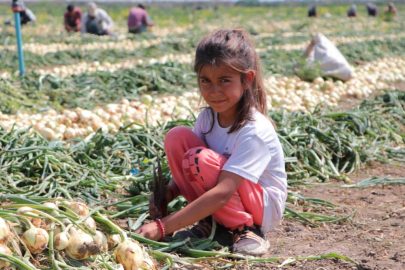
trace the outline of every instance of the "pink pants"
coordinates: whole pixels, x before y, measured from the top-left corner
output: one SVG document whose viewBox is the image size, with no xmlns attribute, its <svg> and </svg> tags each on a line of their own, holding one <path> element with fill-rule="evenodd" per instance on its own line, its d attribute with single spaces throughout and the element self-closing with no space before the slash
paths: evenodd
<svg viewBox="0 0 405 270">
<path fill-rule="evenodd" d="M 204 141 L 200 138 L 191 130 L 185 127 L 176 127 L 169 131 L 164 142 L 164 146 L 173 178 L 183 196 L 189 203 L 195 200 L 209 190 L 216 186 L 222 168 L 228 159 L 208 148 Z M 263 190 L 261 186 L 245 179 L 230 200 L 224 207 L 212 214 L 213 218 L 220 224 L 233 230 L 241 226 L 245 225 L 249 226 L 262 224 L 264 210 L 263 199 Z"/>
</svg>

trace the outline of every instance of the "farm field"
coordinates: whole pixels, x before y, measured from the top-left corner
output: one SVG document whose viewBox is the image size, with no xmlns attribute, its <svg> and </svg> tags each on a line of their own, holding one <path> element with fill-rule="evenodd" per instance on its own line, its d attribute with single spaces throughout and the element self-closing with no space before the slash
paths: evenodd
<svg viewBox="0 0 405 270">
<path fill-rule="evenodd" d="M 19 77 L 14 27 L 3 22 L 14 19 L 8 5 L 0 5 L 0 194 L 1 201 L 0 216 L 10 224 L 12 236 L 0 238 L 9 247 L 12 257 L 0 248 L 0 259 L 12 264 L 8 269 L 124 269 L 114 258 L 119 242 L 129 237 L 143 244 L 144 269 L 405 269 L 405 12 L 405 4 L 397 3 L 398 21 L 386 22 L 381 17 L 368 18 L 364 3 L 358 3 L 358 18 L 345 17 L 349 4 L 318 4 L 318 18 L 306 18 L 308 4 L 276 4 L 258 7 L 247 7 L 228 4 L 214 8 L 211 3 L 201 4 L 201 9 L 195 9 L 196 4 L 154 4 L 147 9 L 156 25 L 146 33 L 139 35 L 127 34 L 126 19 L 130 3 L 105 3 L 100 5 L 115 21 L 114 32 L 118 38 L 65 33 L 61 20 L 66 4 L 40 2 L 27 4 L 39 21 L 22 28 L 26 72 Z M 229 247 L 220 245 L 211 239 L 183 241 L 169 237 L 166 243 L 150 241 L 131 233 L 144 222 L 148 222 L 148 202 L 153 183 L 153 172 L 159 155 L 162 165 L 162 175 L 167 182 L 171 177 L 163 147 L 164 136 L 171 128 L 181 125 L 192 127 L 202 104 L 197 88 L 196 75 L 193 71 L 194 51 L 200 39 L 214 29 L 244 27 L 251 35 L 262 63 L 270 117 L 274 120 L 284 150 L 289 189 L 287 206 L 282 223 L 267 236 L 271 244 L 269 252 L 260 258 L 252 258 L 229 252 Z M 319 76 L 317 69 L 304 71 L 317 79 L 303 81 L 292 70 L 316 33 L 322 33 L 341 51 L 357 75 L 347 82 Z M 91 247 L 78 255 L 71 247 L 58 248 L 59 242 L 53 238 L 74 223 L 80 230 L 74 233 Z M 49 238 L 41 245 L 29 246 L 27 231 L 35 229 L 36 234 L 47 234 Z M 179 211 L 185 204 L 185 198 L 179 197 L 169 204 L 169 212 Z M 44 202 L 52 202 L 60 208 L 55 210 Z M 43 232 L 31 227 L 31 223 L 49 232 Z M 384 10 L 385 4 L 380 2 L 379 9 Z M 24 212 L 23 205 L 33 208 Z M 77 207 L 73 202 L 87 204 Z M 122 240 L 113 241 L 119 234 Z"/>
</svg>

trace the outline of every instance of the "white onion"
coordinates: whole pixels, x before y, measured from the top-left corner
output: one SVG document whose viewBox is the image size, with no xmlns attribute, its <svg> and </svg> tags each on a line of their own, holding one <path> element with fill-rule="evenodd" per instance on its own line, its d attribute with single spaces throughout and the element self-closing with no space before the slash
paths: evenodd
<svg viewBox="0 0 405 270">
<path fill-rule="evenodd" d="M 70 202 L 68 206 L 68 208 L 80 217 L 86 216 L 87 215 L 89 211 L 87 206 L 83 203 L 77 202 Z"/>
<path fill-rule="evenodd" d="M 11 235 L 10 229 L 8 223 L 2 218 L 0 218 L 0 244 L 6 244 Z"/>
<path fill-rule="evenodd" d="M 122 264 L 125 270 L 138 270 L 138 268 L 142 265 L 144 257 L 143 255 L 143 251 L 139 244 L 138 245 L 135 241 L 129 240 L 128 240 L 118 245 L 114 252 L 114 254 L 118 263 Z"/>
<path fill-rule="evenodd" d="M 122 240 L 121 241 L 121 236 L 118 234 L 109 234 L 111 235 L 107 235 L 107 239 L 108 249 L 111 249 L 115 247 L 120 244 Z"/>
<path fill-rule="evenodd" d="M 97 228 L 96 222 L 95 221 L 92 217 L 88 217 L 84 222 L 91 230 L 95 231 Z"/>
<path fill-rule="evenodd" d="M 99 254 L 102 249 L 102 245 L 95 243 L 92 236 L 81 231 L 78 231 L 74 228 L 70 228 L 70 237 L 68 245 L 65 249 L 67 255 L 71 258 L 78 260 L 83 260 L 88 258 L 93 255 Z"/>
<path fill-rule="evenodd" d="M 149 105 L 152 101 L 153 100 L 152 96 L 148 95 L 143 95 L 141 99 L 141 102 L 146 105 Z"/>
<path fill-rule="evenodd" d="M 30 251 L 35 254 L 42 252 L 43 250 L 47 248 L 48 240 L 49 242 L 49 237 L 48 232 L 41 228 L 37 228 L 33 226 L 25 232 L 24 233 L 21 238 L 27 246 Z"/>
<path fill-rule="evenodd" d="M 105 234 L 100 231 L 95 231 L 96 235 L 92 236 L 94 241 L 94 242 L 102 246 L 102 251 L 108 252 L 108 246 L 107 239 L 105 235 Z"/>
<path fill-rule="evenodd" d="M 11 251 L 6 245 L 2 244 L 0 244 L 0 252 L 3 253 L 4 253 L 11 256 L 13 255 Z M 3 260 L 0 260 L 0 269 L 2 269 L 2 268 L 10 266 L 10 263 Z"/>
<path fill-rule="evenodd" d="M 19 208 L 17 211 L 17 213 L 22 214 L 24 213 L 36 216 L 38 215 L 32 213 L 31 211 L 35 211 L 35 210 L 29 207 L 24 206 L 24 207 Z M 39 218 L 35 218 L 26 216 L 25 218 L 27 218 L 35 227 L 39 227 L 41 224 L 42 220 Z"/>
<path fill-rule="evenodd" d="M 54 238 L 54 245 L 57 250 L 61 250 L 65 249 L 68 245 L 70 236 L 67 232 L 63 232 L 56 234 Z"/>
</svg>

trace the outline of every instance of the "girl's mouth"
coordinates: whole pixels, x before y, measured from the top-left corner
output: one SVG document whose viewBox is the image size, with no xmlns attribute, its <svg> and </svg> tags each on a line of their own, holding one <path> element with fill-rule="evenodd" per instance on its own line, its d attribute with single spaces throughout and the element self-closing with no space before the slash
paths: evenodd
<svg viewBox="0 0 405 270">
<path fill-rule="evenodd" d="M 220 104 L 226 101 L 224 100 L 221 100 L 217 101 L 211 101 L 211 103 L 216 104 Z"/>
</svg>

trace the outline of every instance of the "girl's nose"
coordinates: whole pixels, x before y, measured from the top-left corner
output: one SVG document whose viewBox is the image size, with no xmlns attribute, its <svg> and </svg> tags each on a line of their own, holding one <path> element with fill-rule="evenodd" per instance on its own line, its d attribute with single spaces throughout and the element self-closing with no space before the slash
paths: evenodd
<svg viewBox="0 0 405 270">
<path fill-rule="evenodd" d="M 221 90 L 220 87 L 216 86 L 217 85 L 212 85 L 212 86 L 210 90 L 210 94 L 213 95 L 217 95 L 221 94 Z"/>
</svg>

